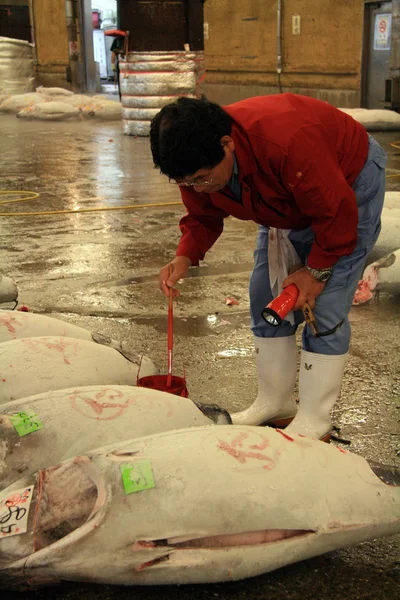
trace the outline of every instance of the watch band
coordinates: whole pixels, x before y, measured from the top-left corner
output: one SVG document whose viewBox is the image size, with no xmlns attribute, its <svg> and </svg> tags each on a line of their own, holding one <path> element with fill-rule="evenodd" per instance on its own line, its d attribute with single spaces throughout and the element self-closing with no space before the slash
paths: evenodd
<svg viewBox="0 0 400 600">
<path fill-rule="evenodd" d="M 328 267 L 320 269 L 316 269 L 309 267 L 306 263 L 305 267 L 315 279 L 320 282 L 324 282 L 328 281 L 332 274 L 333 268 L 334 267 Z"/>
</svg>

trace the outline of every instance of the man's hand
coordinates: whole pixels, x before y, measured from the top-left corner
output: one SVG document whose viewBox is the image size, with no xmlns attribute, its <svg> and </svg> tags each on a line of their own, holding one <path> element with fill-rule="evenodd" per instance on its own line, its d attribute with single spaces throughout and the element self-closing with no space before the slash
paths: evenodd
<svg viewBox="0 0 400 600">
<path fill-rule="evenodd" d="M 172 262 L 168 264 L 160 271 L 159 282 L 160 288 L 166 297 L 169 297 L 169 289 L 175 285 L 178 280 L 185 277 L 189 268 L 191 265 L 191 261 L 188 257 L 182 256 L 176 256 Z M 173 297 L 179 297 L 180 291 L 176 289 L 173 289 Z"/>
<path fill-rule="evenodd" d="M 311 308 L 314 308 L 315 304 L 315 300 L 323 291 L 325 289 L 326 283 L 318 282 L 304 266 L 303 268 L 299 269 L 287 277 L 283 282 L 283 288 L 291 284 L 295 284 L 299 290 L 299 295 L 293 310 L 301 309 L 307 301 Z"/>
</svg>

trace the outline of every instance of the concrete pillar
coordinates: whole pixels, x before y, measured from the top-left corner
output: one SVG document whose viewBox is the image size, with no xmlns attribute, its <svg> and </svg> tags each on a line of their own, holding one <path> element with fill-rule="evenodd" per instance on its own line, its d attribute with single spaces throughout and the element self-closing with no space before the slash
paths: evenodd
<svg viewBox="0 0 400 600">
<path fill-rule="evenodd" d="M 400 0 L 392 0 L 392 22 L 391 43 L 390 66 L 390 75 L 392 79 L 396 78 L 400 76 Z"/>
</svg>

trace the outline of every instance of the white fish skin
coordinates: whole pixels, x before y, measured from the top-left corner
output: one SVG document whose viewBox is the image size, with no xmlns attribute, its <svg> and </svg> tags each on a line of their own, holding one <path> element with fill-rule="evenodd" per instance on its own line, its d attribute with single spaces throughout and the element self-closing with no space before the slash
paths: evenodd
<svg viewBox="0 0 400 600">
<path fill-rule="evenodd" d="M 386 191 L 384 201 L 384 208 L 393 209 L 400 209 L 400 192 L 398 191 Z"/>
<path fill-rule="evenodd" d="M 378 248 L 382 252 L 389 253 L 395 251 L 398 247 L 400 236 L 400 207 L 391 209 L 384 206 L 381 216 L 381 231 L 377 241 L 370 255 L 373 255 L 374 249 Z"/>
<path fill-rule="evenodd" d="M 0 490 L 26 475 L 98 447 L 160 432 L 194 426 L 231 423 L 229 413 L 217 407 L 197 405 L 189 399 L 184 399 L 165 392 L 140 387 L 112 385 L 102 385 L 71 388 L 44 393 L 8 403 L 0 406 L 0 438 L 2 446 L 0 453 Z M 34 414 L 42 428 L 20 437 L 10 418 L 18 413 Z"/>
<path fill-rule="evenodd" d="M 18 481 L 9 488 L 10 493 L 29 485 L 36 486 L 30 511 L 34 511 L 27 534 L 0 539 L 0 582 L 3 587 L 35 587 L 64 580 L 71 580 L 130 585 L 180 584 L 231 581 L 258 575 L 323 553 L 371 539 L 400 532 L 400 471 L 370 466 L 363 458 L 319 441 L 267 428 L 233 425 L 225 425 L 166 432 L 99 449 Z M 129 465 L 127 483 L 142 488 L 134 493 L 125 494 L 120 465 Z M 142 475 L 133 474 L 134 466 L 142 468 Z M 154 487 L 146 467 L 151 469 Z"/>
<path fill-rule="evenodd" d="M 379 291 L 383 291 L 395 293 L 400 293 L 400 249 L 397 250 L 379 261 L 376 269 L 377 273 L 377 280 L 376 289 Z"/>
<path fill-rule="evenodd" d="M 2 303 L 16 301 L 18 298 L 18 289 L 16 284 L 14 280 L 7 276 L 0 274 L 0 304 Z"/>
<path fill-rule="evenodd" d="M 0 382 L 0 405 L 10 401 L 49 391 L 76 386 L 103 384 L 136 385 L 140 364 L 140 377 L 157 374 L 157 368 L 149 358 L 128 355 L 110 347 L 89 341 L 59 336 L 26 338 L 0 343 L 0 362 L 2 366 Z"/>
<path fill-rule="evenodd" d="M 381 231 L 373 249 L 372 249 L 367 258 L 367 264 L 370 264 L 381 257 L 398 249 L 398 247 L 400 236 L 400 192 L 386 192 L 384 200 L 384 204 L 381 216 Z"/>
<path fill-rule="evenodd" d="M 90 331 L 62 320 L 30 312 L 26 312 L 7 310 L 0 311 L 0 343 L 23 338 L 47 336 L 60 336 L 80 339 L 88 341 L 93 341 L 93 335 Z M 111 346 L 120 349 L 119 342 L 113 342 Z M 111 345 L 112 340 L 108 339 L 108 345 Z M 95 337 L 99 335 L 95 333 Z"/>
</svg>

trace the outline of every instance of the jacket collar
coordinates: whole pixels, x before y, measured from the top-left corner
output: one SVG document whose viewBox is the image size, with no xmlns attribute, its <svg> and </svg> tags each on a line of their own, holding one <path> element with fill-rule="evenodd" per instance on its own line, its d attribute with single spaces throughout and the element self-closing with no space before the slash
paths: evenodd
<svg viewBox="0 0 400 600">
<path fill-rule="evenodd" d="M 257 169 L 257 164 L 248 138 L 241 128 L 234 122 L 232 126 L 231 136 L 235 144 L 235 154 L 238 166 L 239 177 L 240 181 L 244 176 L 256 173 Z"/>
</svg>

